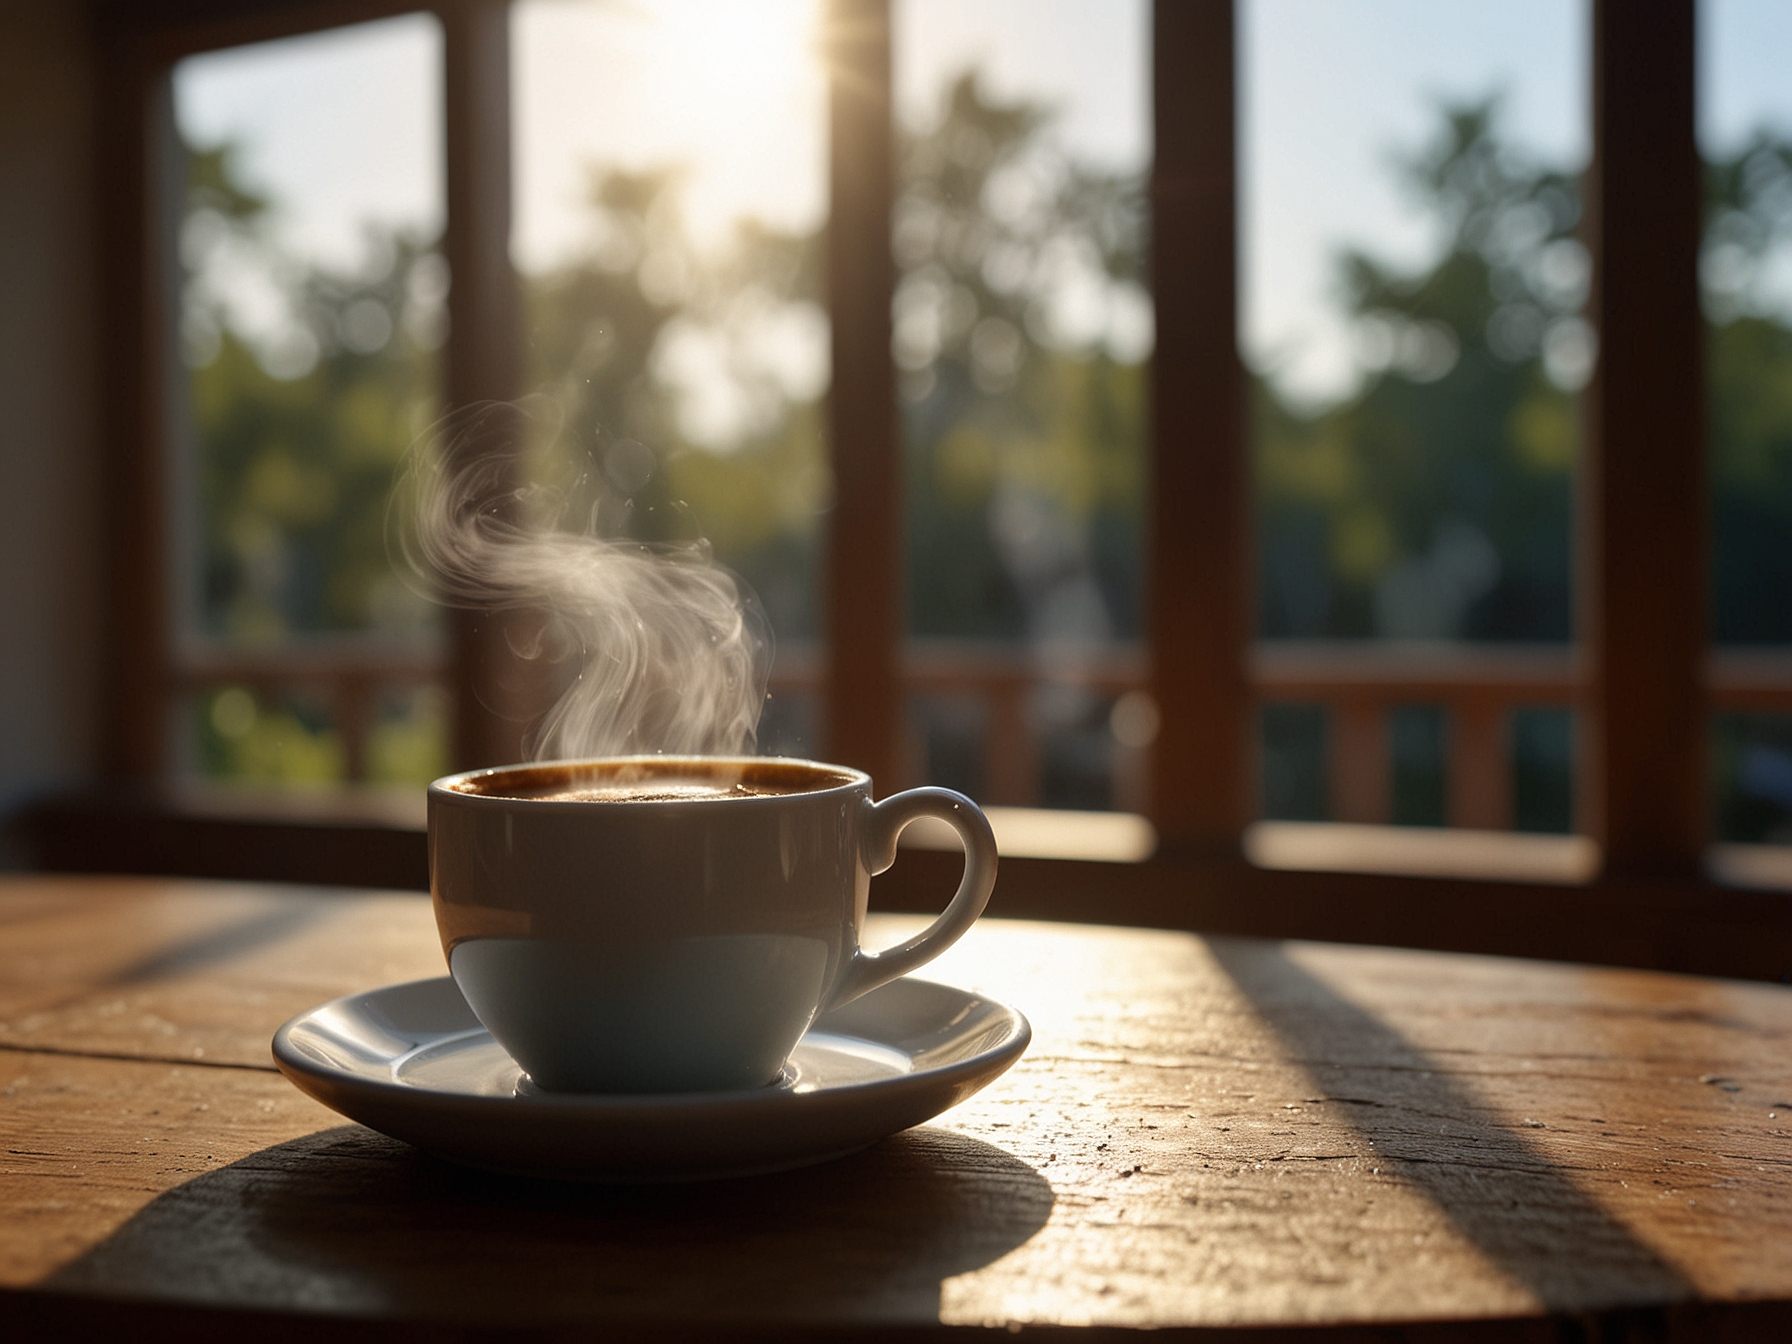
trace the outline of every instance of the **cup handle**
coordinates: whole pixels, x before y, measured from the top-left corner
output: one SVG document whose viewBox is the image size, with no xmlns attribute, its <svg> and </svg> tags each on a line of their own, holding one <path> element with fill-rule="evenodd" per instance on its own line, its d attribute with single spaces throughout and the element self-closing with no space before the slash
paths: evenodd
<svg viewBox="0 0 1792 1344">
<path fill-rule="evenodd" d="M 993 888 L 997 867 L 997 846 L 988 820 L 970 799 L 949 789 L 930 787 L 904 791 L 865 808 L 863 849 L 872 876 L 891 868 L 896 856 L 898 836 L 911 822 L 925 816 L 937 817 L 953 827 L 964 846 L 965 868 L 958 890 L 942 914 L 920 934 L 882 953 L 871 954 L 855 949 L 826 1002 L 828 1008 L 838 1007 L 921 966 L 957 941 L 983 912 Z"/>
</svg>

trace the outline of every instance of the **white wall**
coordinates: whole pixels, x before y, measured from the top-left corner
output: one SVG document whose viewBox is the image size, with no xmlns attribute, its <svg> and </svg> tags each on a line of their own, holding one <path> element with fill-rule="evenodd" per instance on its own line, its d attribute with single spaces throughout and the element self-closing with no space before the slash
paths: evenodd
<svg viewBox="0 0 1792 1344">
<path fill-rule="evenodd" d="M 85 7 L 79 0 L 0 0 L 0 814 L 31 793 L 91 777 L 95 764 L 102 571 L 93 308 L 92 99 Z"/>
</svg>

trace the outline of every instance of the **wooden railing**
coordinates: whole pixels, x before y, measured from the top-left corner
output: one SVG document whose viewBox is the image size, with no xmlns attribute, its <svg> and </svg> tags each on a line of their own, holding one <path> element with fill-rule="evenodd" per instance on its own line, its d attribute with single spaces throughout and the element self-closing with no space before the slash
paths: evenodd
<svg viewBox="0 0 1792 1344">
<path fill-rule="evenodd" d="M 1499 831 L 1512 825 L 1511 714 L 1520 707 L 1573 705 L 1581 676 L 1572 650 L 1565 646 L 1268 642 L 1255 647 L 1251 675 L 1258 702 L 1321 705 L 1329 718 L 1326 745 L 1330 814 L 1335 821 L 1376 823 L 1389 819 L 1391 790 L 1390 713 L 1399 706 L 1436 706 L 1445 716 L 1447 821 L 1453 826 Z M 1041 802 L 1042 743 L 1031 713 L 1031 698 L 1045 685 L 1073 686 L 1109 699 L 1144 690 L 1145 656 L 1137 646 L 1116 646 L 1052 656 L 1017 646 L 956 641 L 912 641 L 907 648 L 902 680 L 908 696 L 972 696 L 985 706 L 984 802 L 1023 807 Z M 234 684 L 265 698 L 298 691 L 322 698 L 341 741 L 347 781 L 365 778 L 367 740 L 380 692 L 432 683 L 441 677 L 440 661 L 428 653 L 341 642 L 257 653 L 210 652 L 185 659 L 174 689 L 187 695 Z M 1792 714 L 1792 650 L 1720 650 L 1708 662 L 1709 704 L 1714 711 Z M 780 648 L 770 687 L 775 696 L 818 696 L 823 663 L 812 645 Z M 1122 810 L 1144 810 L 1144 749 L 1114 744 L 1114 799 Z M 911 743 L 904 771 L 917 783 L 923 771 L 919 743 Z"/>
<path fill-rule="evenodd" d="M 1320 703 L 1327 710 L 1326 761 L 1331 820 L 1376 824 L 1390 820 L 1392 781 L 1389 718 L 1395 707 L 1425 705 L 1442 709 L 1445 721 L 1445 795 L 1450 826 L 1500 831 L 1512 825 L 1511 712 L 1522 707 L 1571 705 L 1579 681 L 1573 652 L 1564 646 L 1501 646 L 1438 644 L 1335 644 L 1291 643 L 1261 644 L 1255 651 L 1254 682 L 1260 702 Z"/>
</svg>

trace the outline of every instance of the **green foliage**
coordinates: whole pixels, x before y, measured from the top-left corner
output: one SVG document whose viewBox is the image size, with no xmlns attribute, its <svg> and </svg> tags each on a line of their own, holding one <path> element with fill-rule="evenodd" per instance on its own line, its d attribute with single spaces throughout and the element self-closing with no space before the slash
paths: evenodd
<svg viewBox="0 0 1792 1344">
<path fill-rule="evenodd" d="M 187 158 L 187 199 L 186 212 L 190 215 L 209 210 L 234 223 L 242 224 L 257 220 L 265 214 L 269 203 L 267 199 L 247 188 L 239 179 L 235 163 L 236 146 L 226 142 L 207 148 L 189 148 Z"/>
<path fill-rule="evenodd" d="M 199 447 L 204 619 L 207 632 L 241 643 L 276 643 L 296 635 L 424 625 L 426 619 L 394 586 L 384 546 L 385 504 L 397 458 L 424 427 L 435 398 L 423 362 L 334 353 L 303 378 L 272 378 L 239 337 L 226 331 L 216 358 L 193 373 L 191 405 Z"/>
<path fill-rule="evenodd" d="M 1572 235 L 1579 214 L 1573 184 L 1560 173 L 1528 164 L 1498 141 L 1494 104 L 1446 107 L 1439 136 L 1402 166 L 1405 182 L 1440 230 L 1444 243 L 1434 264 L 1405 271 L 1353 250 L 1340 256 L 1341 293 L 1356 332 L 1367 381 L 1347 402 L 1316 414 L 1302 414 L 1260 382 L 1255 402 L 1263 633 L 1272 636 L 1408 636 L 1559 639 L 1569 636 L 1569 483 L 1576 433 L 1570 386 L 1584 371 L 1571 365 L 1585 330 L 1575 316 L 1585 285 L 1585 257 Z"/>
<path fill-rule="evenodd" d="M 244 687 L 226 687 L 200 698 L 197 739 L 200 772 L 205 776 L 256 785 L 301 785 L 331 783 L 344 777 L 342 740 L 315 706 L 285 702 L 262 703 Z"/>
<path fill-rule="evenodd" d="M 1357 250 L 1339 256 L 1337 292 L 1356 333 L 1363 383 L 1341 404 L 1317 410 L 1292 403 L 1266 376 L 1252 388 L 1262 631 L 1267 636 L 1418 635 L 1559 640 L 1570 636 L 1570 485 L 1578 435 L 1574 392 L 1591 366 L 1591 336 L 1578 316 L 1587 280 L 1574 181 L 1505 144 L 1492 100 L 1442 107 L 1437 134 L 1400 168 L 1440 243 L 1430 264 L 1402 267 Z M 1045 109 L 990 99 L 969 73 L 950 85 L 937 124 L 903 140 L 893 240 L 900 274 L 893 321 L 903 415 L 911 631 L 936 637 L 1138 637 L 1148 342 L 1116 339 L 1112 314 L 1143 309 L 1144 197 L 1138 178 L 1094 172 L 1057 149 Z M 766 357 L 776 331 L 821 322 L 823 238 L 743 222 L 722 249 L 700 253 L 681 219 L 678 170 L 594 173 L 587 254 L 524 283 L 529 381 L 547 408 L 530 463 L 608 534 L 650 541 L 703 537 L 758 590 L 779 635 L 815 635 L 819 526 L 830 496 L 822 403 Z M 191 154 L 185 310 L 198 499 L 197 610 L 203 635 L 251 644 L 354 631 L 426 637 L 433 618 L 392 579 L 383 544 L 392 466 L 436 414 L 443 267 L 426 240 L 369 235 L 366 264 L 344 275 L 282 259 L 264 234 L 269 204 L 237 181 L 229 145 Z M 1704 279 L 1709 314 L 1715 634 L 1726 641 L 1792 640 L 1792 326 L 1772 283 L 1792 234 L 1792 146 L 1763 134 L 1710 168 Z M 291 706 L 258 707 L 251 729 L 223 734 L 201 705 L 207 768 L 251 778 L 311 776 L 341 768 L 328 725 Z M 233 248 L 272 275 L 290 307 L 286 335 L 250 334 L 209 282 L 212 260 Z M 383 717 L 368 745 L 372 773 L 418 778 L 439 763 L 439 715 Z M 715 395 L 733 410 L 707 427 L 695 409 Z"/>
<path fill-rule="evenodd" d="M 269 203 L 239 184 L 229 144 L 190 152 L 181 321 L 189 373 L 185 408 L 191 431 L 190 490 L 193 635 L 237 646 L 279 646 L 322 636 L 428 640 L 437 626 L 435 610 L 395 580 L 385 550 L 385 513 L 395 465 L 410 443 L 438 416 L 435 349 L 440 343 L 444 268 L 430 245 L 416 238 L 369 233 L 364 266 L 349 274 L 298 264 L 281 254 L 263 229 Z M 342 737 L 319 703 L 258 699 L 243 687 L 224 687 L 196 699 L 192 745 L 201 774 L 234 781 L 283 785 L 340 781 L 346 768 Z M 374 780 L 421 782 L 441 772 L 444 734 L 441 717 L 408 713 L 382 715 L 366 741 L 368 774 Z M 247 333 L 226 276 L 257 272 L 285 307 L 277 326 Z"/>
<path fill-rule="evenodd" d="M 1708 326 L 1709 411 L 1713 505 L 1713 634 L 1720 642 L 1781 643 L 1792 640 L 1792 332 L 1786 320 L 1791 297 L 1775 285 L 1774 269 L 1792 246 L 1792 145 L 1760 131 L 1732 155 L 1708 164 L 1706 243 L 1703 268 Z"/>
<path fill-rule="evenodd" d="M 423 687 L 388 704 L 368 735 L 366 770 L 367 781 L 374 784 L 409 784 L 436 779 L 448 772 L 446 694 L 438 687 Z"/>
<path fill-rule="evenodd" d="M 183 320 L 192 368 L 188 389 L 198 497 L 197 611 L 201 633 L 239 644 L 274 645 L 301 636 L 375 631 L 402 636 L 423 635 L 434 623 L 428 610 L 396 584 L 386 558 L 383 515 L 395 465 L 407 447 L 438 414 L 435 361 L 442 281 L 440 259 L 419 239 L 370 235 L 366 267 L 354 275 L 295 265 L 279 255 L 257 228 L 266 204 L 234 183 L 228 146 L 192 153 L 188 237 L 195 258 L 185 284 Z M 253 349 L 225 295 L 213 291 L 207 267 L 229 248 L 285 289 L 285 330 L 263 334 Z"/>
<path fill-rule="evenodd" d="M 1792 330 L 1769 318 L 1745 316 L 1711 328 L 1710 398 L 1713 474 L 1713 630 L 1715 638 L 1726 643 L 1783 643 L 1792 639 Z"/>
<path fill-rule="evenodd" d="M 339 783 L 345 776 L 346 760 L 343 739 L 319 704 L 304 699 L 259 696 L 243 686 L 225 686 L 198 697 L 194 742 L 201 775 L 238 783 L 277 786 Z M 380 707 L 366 739 L 365 779 L 372 784 L 420 784 L 440 776 L 447 771 L 445 697 L 437 687 L 426 687 L 388 697 Z"/>
<path fill-rule="evenodd" d="M 829 489 L 819 401 L 789 396 L 753 352 L 768 323 L 815 305 L 820 295 L 820 236 L 785 234 L 745 220 L 719 256 L 702 256 L 686 233 L 679 207 L 679 173 L 659 170 L 595 174 L 590 195 L 592 240 L 589 256 L 525 283 L 531 385 L 550 407 L 531 450 L 532 473 L 606 535 L 650 542 L 706 538 L 720 560 L 740 573 L 761 597 L 775 631 L 788 638 L 814 633 L 817 524 Z M 726 360 L 714 373 L 743 408 L 726 443 L 700 444 L 686 430 L 679 391 L 664 366 L 674 337 L 720 345 Z"/>
<path fill-rule="evenodd" d="M 1052 672 L 1094 649 L 1141 636 L 1142 532 L 1150 305 L 1144 289 L 1144 182 L 1138 173 L 1102 173 L 1066 154 L 1045 107 L 993 100 L 970 70 L 946 86 L 937 120 L 902 141 L 892 235 L 899 276 L 893 307 L 893 345 L 902 409 L 908 632 L 919 637 L 1016 641 L 1036 650 L 1043 673 L 1026 709 L 1039 749 L 1041 795 L 1050 806 L 1105 807 L 1115 803 L 1111 703 Z M 978 789 L 981 729 L 947 698 L 920 696 L 911 710 L 930 778 Z"/>
<path fill-rule="evenodd" d="M 938 123 L 904 142 L 894 243 L 901 275 L 895 302 L 895 354 L 903 375 L 911 631 L 919 635 L 1099 639 L 1138 637 L 1145 386 L 1137 354 L 1124 363 L 1105 348 L 1099 312 L 1122 293 L 1142 304 L 1143 189 L 1137 176 L 1096 173 L 1064 155 L 1046 133 L 1050 118 L 1042 108 L 991 101 L 968 71 L 949 87 Z M 1080 290 L 1097 321 L 1067 322 L 1062 311 Z M 1073 607 L 1083 614 L 1065 623 L 1060 615 Z"/>
</svg>

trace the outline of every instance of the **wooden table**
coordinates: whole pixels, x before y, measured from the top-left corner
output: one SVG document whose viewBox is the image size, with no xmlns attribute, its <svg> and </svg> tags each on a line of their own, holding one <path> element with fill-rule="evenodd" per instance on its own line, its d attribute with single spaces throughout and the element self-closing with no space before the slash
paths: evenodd
<svg viewBox="0 0 1792 1344">
<path fill-rule="evenodd" d="M 418 897 L 142 879 L 0 879 L 0 1337 L 314 1338 L 324 1317 L 332 1339 L 662 1337 L 911 1334 L 928 1327 L 1267 1327 L 1334 1338 L 1792 1338 L 1792 989 L 1483 958 L 988 919 L 932 969 L 934 977 L 987 990 L 1027 1011 L 1037 1032 L 1028 1057 L 984 1093 L 934 1122 L 827 1167 L 709 1185 L 616 1189 L 516 1182 L 453 1168 L 339 1117 L 299 1094 L 272 1068 L 267 1041 L 286 1017 L 345 991 L 440 973 L 428 901 Z M 881 920 L 885 940 L 914 921 Z"/>
</svg>

